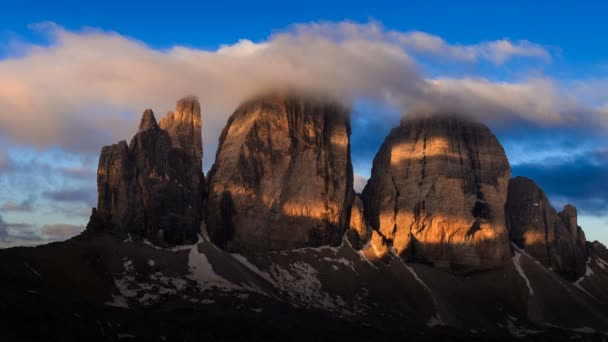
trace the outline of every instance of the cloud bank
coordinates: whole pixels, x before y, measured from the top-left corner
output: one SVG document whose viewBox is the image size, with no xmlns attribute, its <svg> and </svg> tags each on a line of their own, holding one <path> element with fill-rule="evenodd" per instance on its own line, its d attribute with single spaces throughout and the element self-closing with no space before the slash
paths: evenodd
<svg viewBox="0 0 608 342">
<path fill-rule="evenodd" d="M 20 53 L 0 61 L 0 135 L 16 143 L 41 147 L 58 146 L 69 151 L 98 152 L 101 145 L 130 138 L 140 114 L 146 108 L 153 108 L 159 117 L 172 108 L 176 99 L 186 94 L 198 94 L 204 111 L 203 138 L 208 161 L 212 156 L 219 134 L 227 118 L 239 103 L 248 97 L 269 89 L 289 87 L 327 94 L 348 101 L 364 98 L 393 106 L 403 112 L 415 109 L 447 109 L 487 120 L 506 120 L 513 117 L 548 124 L 566 124 L 587 121 L 606 112 L 582 104 L 575 98 L 568 96 L 550 78 L 540 77 L 509 82 L 496 82 L 480 77 L 446 78 L 424 76 L 416 59 L 426 56 L 466 63 L 483 62 L 500 65 L 515 59 L 527 59 L 543 63 L 551 62 L 551 53 L 542 46 L 526 41 L 495 40 L 471 45 L 451 44 L 436 36 L 422 32 L 400 32 L 387 30 L 377 23 L 362 24 L 342 22 L 297 25 L 257 43 L 245 40 L 210 51 L 179 46 L 160 51 L 117 33 L 92 29 L 69 31 L 51 23 L 37 24 L 34 29 L 48 36 L 49 43 L 45 45 L 20 45 Z"/>
</svg>

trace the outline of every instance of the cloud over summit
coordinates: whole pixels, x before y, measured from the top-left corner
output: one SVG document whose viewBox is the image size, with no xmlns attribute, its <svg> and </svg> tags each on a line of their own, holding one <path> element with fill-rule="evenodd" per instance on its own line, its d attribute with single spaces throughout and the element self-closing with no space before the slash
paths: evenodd
<svg viewBox="0 0 608 342">
<path fill-rule="evenodd" d="M 280 87 L 293 87 L 329 94 L 347 101 L 363 97 L 391 105 L 404 112 L 412 108 L 441 106 L 482 118 L 501 118 L 513 116 L 529 120 L 554 123 L 577 120 L 580 112 L 590 111 L 575 99 L 564 97 L 561 89 L 549 78 L 524 79 L 512 82 L 495 82 L 476 75 L 472 77 L 427 77 L 422 72 L 417 59 L 427 56 L 467 63 L 482 61 L 501 65 L 518 58 L 532 59 L 544 63 L 551 60 L 550 53 L 540 45 L 525 41 L 514 42 L 504 39 L 470 45 L 450 44 L 440 37 L 419 31 L 405 32 L 389 31 L 377 23 L 360 24 L 349 22 L 300 24 L 275 34 L 262 43 L 245 40 L 210 51 L 178 46 L 165 50 L 156 50 L 140 42 L 113 32 L 91 29 L 68 31 L 54 24 L 36 25 L 50 38 L 47 45 L 25 45 L 21 54 L 0 61 L 0 134 L 18 143 L 42 147 L 59 146 L 68 150 L 96 152 L 100 145 L 129 138 L 140 112 L 145 108 L 152 107 L 159 117 L 172 108 L 175 100 L 184 94 L 195 93 L 201 99 L 204 115 L 203 135 L 206 151 L 216 145 L 218 133 L 239 102 L 262 91 Z"/>
</svg>

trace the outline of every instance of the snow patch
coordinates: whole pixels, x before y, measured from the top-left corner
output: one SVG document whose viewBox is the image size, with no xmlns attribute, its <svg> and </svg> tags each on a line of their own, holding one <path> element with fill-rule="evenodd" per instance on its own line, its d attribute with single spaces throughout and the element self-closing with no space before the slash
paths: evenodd
<svg viewBox="0 0 608 342">
<path fill-rule="evenodd" d="M 323 260 L 332 263 L 336 263 L 341 264 L 349 268 L 354 272 L 356 273 L 355 269 L 351 261 L 343 257 L 339 258 L 339 259 L 327 257 L 324 257 Z M 335 271 L 339 269 L 336 265 L 332 265 Z"/>
<path fill-rule="evenodd" d="M 128 258 L 123 258 L 123 266 L 126 272 L 132 272 L 133 270 L 133 264 L 132 260 L 126 259 Z"/>
<path fill-rule="evenodd" d="M 605 335 L 608 336 L 608 332 L 604 331 L 599 331 L 591 327 L 586 326 L 579 328 L 570 328 L 559 326 L 554 324 L 549 323 L 544 325 L 546 326 L 563 330 L 567 330 L 582 333 L 589 334 L 600 333 Z"/>
<path fill-rule="evenodd" d="M 596 300 L 598 300 L 597 298 L 590 293 L 585 289 L 583 287 L 581 284 L 583 280 L 588 277 L 594 274 L 594 273 L 591 267 L 591 258 L 589 258 L 586 263 L 586 267 L 585 274 L 584 274 L 572 284 L 576 287 L 588 295 Z"/>
<path fill-rule="evenodd" d="M 323 291 L 321 281 L 317 278 L 318 271 L 309 264 L 304 262 L 295 262 L 288 265 L 288 268 L 283 268 L 274 263 L 270 268 L 270 273 L 276 280 L 279 289 L 287 294 L 294 301 L 305 307 L 314 307 L 324 309 L 330 311 L 336 311 L 347 304 L 339 295 L 333 298 L 327 292 Z"/>
<path fill-rule="evenodd" d="M 585 274 L 584 274 L 577 280 L 574 283 L 575 286 L 581 288 L 580 284 L 585 278 L 590 276 L 594 274 L 594 273 L 590 266 L 591 262 L 591 259 L 589 258 L 586 263 L 586 267 Z"/>
<path fill-rule="evenodd" d="M 530 335 L 539 334 L 544 331 L 531 329 L 516 324 L 517 318 L 512 316 L 508 316 L 507 322 L 504 324 L 498 324 L 498 326 L 504 328 L 513 336 L 517 338 L 524 338 Z"/>
<path fill-rule="evenodd" d="M 585 326 L 581 328 L 579 328 L 571 329 L 574 331 L 584 333 L 590 333 L 588 334 L 594 333 L 597 331 L 591 327 Z"/>
<path fill-rule="evenodd" d="M 597 258 L 596 262 L 598 265 L 602 270 L 606 270 L 606 267 L 608 267 L 608 262 L 607 262 L 600 258 Z"/>
<path fill-rule="evenodd" d="M 201 236 L 203 240 L 209 242 L 210 240 L 206 227 L 205 223 L 201 224 Z"/>
<path fill-rule="evenodd" d="M 439 318 L 439 315 L 435 316 L 434 316 L 429 319 L 426 324 L 427 326 L 433 328 L 431 327 L 442 326 L 446 326 L 447 324 Z"/>
<path fill-rule="evenodd" d="M 131 334 L 123 333 L 118 333 L 117 336 L 119 339 L 128 338 L 136 338 L 136 336 Z"/>
<path fill-rule="evenodd" d="M 129 308 L 129 306 L 126 298 L 120 295 L 112 295 L 112 301 L 105 302 L 104 305 L 109 306 L 124 308 Z"/>
<path fill-rule="evenodd" d="M 32 267 L 26 262 L 24 262 L 25 266 L 35 275 L 39 278 L 41 278 L 41 275 Z"/>
<path fill-rule="evenodd" d="M 236 286 L 215 273 L 212 266 L 204 253 L 199 252 L 198 246 L 202 241 L 203 237 L 199 235 L 199 243 L 196 244 L 191 246 L 188 258 L 188 264 L 191 274 L 186 277 L 197 282 L 199 286 L 204 288 L 213 287 L 217 287 L 229 290 L 236 288 Z"/>
<path fill-rule="evenodd" d="M 427 285 L 417 274 L 413 268 L 406 263 L 399 257 L 398 257 L 401 262 L 412 275 L 418 283 L 420 283 L 425 289 L 429 294 L 433 300 L 435 304 L 437 306 L 437 302 L 430 289 Z"/>
</svg>

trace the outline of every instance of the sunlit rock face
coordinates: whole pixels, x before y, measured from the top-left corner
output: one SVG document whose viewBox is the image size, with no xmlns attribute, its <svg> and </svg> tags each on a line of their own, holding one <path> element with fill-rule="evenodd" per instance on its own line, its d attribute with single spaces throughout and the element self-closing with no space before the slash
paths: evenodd
<svg viewBox="0 0 608 342">
<path fill-rule="evenodd" d="M 179 100 L 175 114 L 171 113 L 158 125 L 152 111 L 148 109 L 143 113 L 138 132 L 134 135 L 128 147 L 125 141 L 102 149 L 99 161 L 97 182 L 98 186 L 98 204 L 86 229 L 92 231 L 98 230 L 136 234 L 159 244 L 178 244 L 196 241 L 196 237 L 202 216 L 203 189 L 201 119 L 200 106 L 196 98 L 189 97 Z"/>
<path fill-rule="evenodd" d="M 362 247 L 368 240 L 370 236 L 371 232 L 368 227 L 367 223 L 364 217 L 364 207 L 362 201 L 358 195 L 354 195 L 353 202 L 350 215 L 350 222 L 349 227 L 354 233 L 355 247 Z"/>
<path fill-rule="evenodd" d="M 404 119 L 387 137 L 374 160 L 371 176 L 362 194 L 366 217 L 371 227 L 385 237 L 394 252 L 411 260 L 421 260 L 431 262 L 440 267 L 461 266 L 477 268 L 492 267 L 501 263 L 510 255 L 504 209 L 511 170 L 503 148 L 486 126 L 454 117 L 432 116 Z"/>
<path fill-rule="evenodd" d="M 576 208 L 570 205 L 566 205 L 562 212 L 558 213 L 551 206 L 544 192 L 530 179 L 523 177 L 516 177 L 509 183 L 508 199 L 506 207 L 509 225 L 509 237 L 516 245 L 524 250 L 546 266 L 567 277 L 573 279 L 584 273 L 587 255 L 585 237 L 584 233 L 577 223 L 577 213 Z"/>
<path fill-rule="evenodd" d="M 347 228 L 352 197 L 353 176 L 350 155 L 350 127 L 347 109 L 338 104 L 310 97 L 273 95 L 255 99 L 242 104 L 231 116 L 221 135 L 215 163 L 209 174 L 206 219 L 208 231 L 213 241 L 228 249 L 245 251 L 278 250 L 338 243 Z"/>
</svg>

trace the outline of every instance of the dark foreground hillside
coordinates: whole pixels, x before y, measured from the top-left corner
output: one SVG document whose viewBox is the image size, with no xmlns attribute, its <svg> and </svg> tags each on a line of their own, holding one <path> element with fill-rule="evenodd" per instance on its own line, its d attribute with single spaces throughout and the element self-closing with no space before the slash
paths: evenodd
<svg viewBox="0 0 608 342">
<path fill-rule="evenodd" d="M 86 234 L 68 241 L 31 248 L 14 248 L 0 251 L 0 292 L 1 334 L 6 341 L 71 340 L 127 340 L 158 341 L 223 340 L 376 340 L 385 339 L 434 340 L 440 336 L 454 340 L 507 340 L 523 338 L 548 341 L 578 339 L 600 341 L 606 339 L 608 306 L 604 304 L 608 273 L 605 257 L 593 255 L 588 265 L 587 276 L 574 283 L 569 283 L 517 250 L 514 257 L 499 268 L 467 274 L 456 274 L 421 264 L 407 263 L 392 255 L 384 261 L 371 262 L 360 252 L 354 250 L 345 239 L 340 247 L 305 248 L 296 250 L 260 253 L 252 257 L 226 253 L 202 237 L 197 244 L 168 249 L 156 248 L 145 241 L 105 235 Z"/>
</svg>

